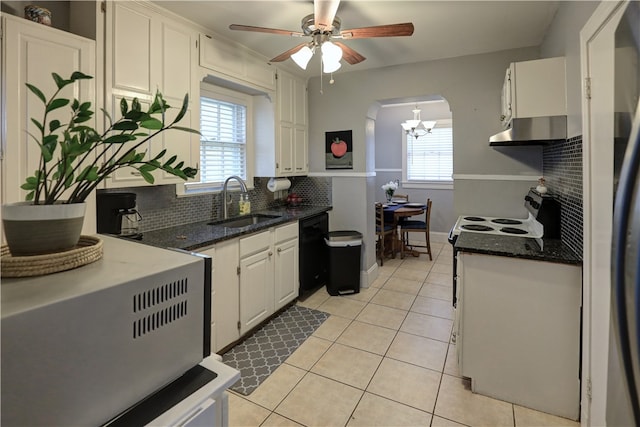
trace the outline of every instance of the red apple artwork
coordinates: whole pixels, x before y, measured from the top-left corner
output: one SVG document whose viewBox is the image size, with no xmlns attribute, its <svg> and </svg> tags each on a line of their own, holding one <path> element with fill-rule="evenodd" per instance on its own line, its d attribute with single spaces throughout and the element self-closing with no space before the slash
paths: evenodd
<svg viewBox="0 0 640 427">
<path fill-rule="evenodd" d="M 336 158 L 340 158 L 344 156 L 347 151 L 347 146 L 346 142 L 336 137 L 332 142 L 331 147 L 331 151 Z"/>
</svg>

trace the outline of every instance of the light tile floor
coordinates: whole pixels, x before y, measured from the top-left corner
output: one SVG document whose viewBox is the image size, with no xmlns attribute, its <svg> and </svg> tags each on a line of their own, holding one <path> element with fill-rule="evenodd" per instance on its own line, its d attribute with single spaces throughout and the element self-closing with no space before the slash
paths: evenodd
<svg viewBox="0 0 640 427">
<path fill-rule="evenodd" d="M 449 341 L 453 323 L 453 313 L 450 302 L 452 290 L 452 251 L 448 243 L 433 243 L 434 261 L 425 257 L 386 260 L 384 266 L 379 268 L 379 276 L 369 287 L 354 295 L 333 297 L 323 288 L 297 304 L 331 313 L 330 318 L 262 384 L 249 397 L 230 392 L 230 426 L 512 426 L 576 426 L 580 423 L 472 393 L 469 380 L 459 377 L 455 355 L 455 345 Z"/>
</svg>

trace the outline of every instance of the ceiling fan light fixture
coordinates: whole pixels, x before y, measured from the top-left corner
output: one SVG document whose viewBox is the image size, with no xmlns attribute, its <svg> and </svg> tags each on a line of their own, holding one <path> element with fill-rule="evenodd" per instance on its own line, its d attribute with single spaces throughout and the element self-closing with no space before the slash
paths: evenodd
<svg viewBox="0 0 640 427">
<path fill-rule="evenodd" d="M 341 64 L 338 60 L 334 62 L 325 60 L 324 55 L 323 57 L 323 72 L 326 73 L 332 73 L 336 71 L 341 68 Z"/>
<path fill-rule="evenodd" d="M 343 52 L 341 48 L 333 43 L 329 41 L 325 41 L 321 46 L 322 54 L 324 63 L 330 63 L 339 62 L 342 58 Z"/>
<path fill-rule="evenodd" d="M 305 70 L 308 64 L 314 53 L 312 49 L 307 46 L 305 46 L 297 52 L 291 56 L 292 60 L 302 69 Z"/>
</svg>

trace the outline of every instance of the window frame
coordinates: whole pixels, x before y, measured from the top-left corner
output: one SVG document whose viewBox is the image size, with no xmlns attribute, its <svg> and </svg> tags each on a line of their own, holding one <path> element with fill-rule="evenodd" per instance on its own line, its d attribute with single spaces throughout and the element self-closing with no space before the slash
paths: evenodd
<svg viewBox="0 0 640 427">
<path fill-rule="evenodd" d="M 254 132 L 253 125 L 254 119 L 253 96 L 201 81 L 199 94 L 197 102 L 199 106 L 198 123 L 198 129 L 201 128 L 200 121 L 201 97 L 205 97 L 221 101 L 242 105 L 246 107 L 246 124 L 245 167 L 246 175 L 245 182 L 248 189 L 253 189 L 254 185 L 253 181 L 255 168 L 254 149 Z M 224 181 L 216 182 L 192 182 L 184 183 L 185 195 L 218 192 L 222 192 Z M 239 184 L 234 180 L 229 182 L 228 189 L 240 189 Z M 200 159 L 200 138 L 198 138 L 198 159 Z"/>
<path fill-rule="evenodd" d="M 452 156 L 452 175 L 450 179 L 444 180 L 409 180 L 407 176 L 408 166 L 408 153 L 407 140 L 408 136 L 404 130 L 401 130 L 402 146 L 402 188 L 423 189 L 453 189 L 454 185 L 453 174 L 453 130 L 452 119 L 432 119 L 430 118 L 422 120 L 437 120 L 436 128 L 439 127 L 447 127 L 451 128 L 452 138 L 451 142 Z"/>
</svg>

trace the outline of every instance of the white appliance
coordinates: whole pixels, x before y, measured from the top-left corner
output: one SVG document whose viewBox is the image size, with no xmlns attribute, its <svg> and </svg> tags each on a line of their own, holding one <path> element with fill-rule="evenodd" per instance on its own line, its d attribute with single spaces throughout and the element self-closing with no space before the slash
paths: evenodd
<svg viewBox="0 0 640 427">
<path fill-rule="evenodd" d="M 104 257 L 93 263 L 70 271 L 38 277 L 17 279 L 3 279 L 1 288 L 2 334 L 1 340 L 2 398 L 1 424 L 5 426 L 72 425 L 102 425 L 126 411 L 133 405 L 192 370 L 210 353 L 211 277 L 211 259 L 149 246 L 103 235 Z"/>
</svg>

